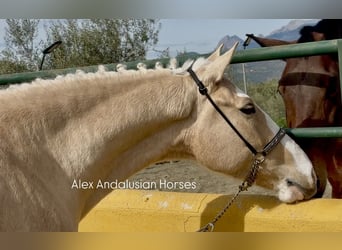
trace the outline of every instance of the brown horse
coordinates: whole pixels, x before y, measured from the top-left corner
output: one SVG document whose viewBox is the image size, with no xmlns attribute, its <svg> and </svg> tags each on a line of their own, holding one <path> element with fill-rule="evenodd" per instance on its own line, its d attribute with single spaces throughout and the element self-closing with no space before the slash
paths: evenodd
<svg viewBox="0 0 342 250">
<path fill-rule="evenodd" d="M 342 126 L 342 113 L 341 96 L 339 76 L 339 69 L 337 55 L 324 55 L 285 59 L 286 65 L 279 82 L 279 91 L 283 98 L 286 109 L 286 117 L 288 126 L 293 128 L 302 127 L 313 127 Z M 312 161 L 319 179 L 318 196 L 323 194 L 326 184 L 327 176 L 332 186 L 332 196 L 335 198 L 342 198 L 342 143 L 341 139 L 314 139 L 308 140 L 297 140 Z M 300 38 L 296 41 L 291 42 L 257 37 L 251 34 L 247 35 L 264 47 L 309 42 L 342 38 L 342 20 L 330 20 L 322 20 L 314 26 L 306 26 L 301 29 L 300 34 Z"/>
</svg>

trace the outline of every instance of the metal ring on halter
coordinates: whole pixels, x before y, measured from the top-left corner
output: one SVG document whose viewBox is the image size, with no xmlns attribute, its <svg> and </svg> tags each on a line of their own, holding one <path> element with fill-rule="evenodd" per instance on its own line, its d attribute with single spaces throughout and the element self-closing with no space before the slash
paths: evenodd
<svg viewBox="0 0 342 250">
<path fill-rule="evenodd" d="M 265 159 L 265 155 L 262 153 L 257 153 L 254 157 L 254 161 L 258 162 L 259 163 L 263 163 Z"/>
</svg>

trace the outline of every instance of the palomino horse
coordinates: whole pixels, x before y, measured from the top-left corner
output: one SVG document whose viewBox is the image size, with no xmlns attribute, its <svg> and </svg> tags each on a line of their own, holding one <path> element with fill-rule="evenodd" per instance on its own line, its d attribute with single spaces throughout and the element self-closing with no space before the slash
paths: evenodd
<svg viewBox="0 0 342 250">
<path fill-rule="evenodd" d="M 285 59 L 286 65 L 279 82 L 279 91 L 283 98 L 286 109 L 286 117 L 288 126 L 293 128 L 304 127 L 342 126 L 342 111 L 338 61 L 336 55 L 321 55 L 306 57 Z M 332 186 L 332 197 L 337 198 L 342 198 L 342 139 L 312 139 L 310 140 L 299 140 L 297 141 L 305 151 L 313 163 L 318 177 L 318 190 L 317 195 L 321 196 L 325 190 L 327 176 Z M 305 26 L 301 31 L 301 37 L 296 41 L 292 42 L 256 37 L 252 35 L 248 35 L 260 45 L 265 47 L 324 40 L 342 38 L 342 20 L 331 20 L 322 20 L 314 26 Z"/>
<path fill-rule="evenodd" d="M 102 66 L 97 73 L 78 73 L 59 77 L 53 80 L 36 80 L 32 83 L 2 91 L 0 97 L 1 142 L 0 147 L 0 198 L 2 207 L 0 211 L 0 230 L 23 230 L 44 231 L 77 230 L 80 219 L 111 190 L 98 188 L 96 183 L 117 180 L 121 181 L 150 164 L 167 159 L 192 159 L 212 170 L 241 178 L 248 172 L 253 156 L 246 145 L 232 128 L 228 126 L 209 101 L 198 92 L 193 79 L 187 71 L 187 63 L 183 68 L 150 70 L 145 69 L 138 71 L 120 69 L 120 72 L 106 72 Z M 236 45 L 231 50 L 220 56 L 220 48 L 206 60 L 197 60 L 193 66 L 193 72 L 202 80 L 213 100 L 229 118 L 237 129 L 255 149 L 260 149 L 274 137 L 278 129 L 274 122 L 254 104 L 249 97 L 239 92 L 224 76 L 224 70 L 229 63 Z M 281 201 L 290 203 L 312 197 L 316 191 L 316 177 L 311 163 L 305 153 L 286 135 L 277 146 L 266 156 L 256 181 L 258 185 L 277 190 Z"/>
</svg>

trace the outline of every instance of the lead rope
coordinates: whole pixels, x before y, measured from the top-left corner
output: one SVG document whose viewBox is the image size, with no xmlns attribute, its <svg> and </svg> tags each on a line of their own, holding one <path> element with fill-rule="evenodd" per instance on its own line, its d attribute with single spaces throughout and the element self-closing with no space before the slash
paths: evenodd
<svg viewBox="0 0 342 250">
<path fill-rule="evenodd" d="M 261 154 L 257 154 L 254 158 L 252 165 L 248 174 L 245 178 L 244 180 L 239 187 L 238 191 L 235 194 L 229 201 L 225 207 L 214 217 L 215 218 L 197 231 L 198 232 L 211 232 L 214 230 L 216 222 L 222 217 L 231 206 L 237 198 L 241 192 L 249 190 L 247 189 L 252 186 L 256 179 L 259 170 L 261 165 L 264 161 L 265 157 Z"/>
</svg>

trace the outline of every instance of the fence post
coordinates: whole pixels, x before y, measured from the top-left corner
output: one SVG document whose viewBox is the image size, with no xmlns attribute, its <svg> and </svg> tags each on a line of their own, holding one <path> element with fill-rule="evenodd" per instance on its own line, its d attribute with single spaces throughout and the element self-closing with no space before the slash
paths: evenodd
<svg viewBox="0 0 342 250">
<path fill-rule="evenodd" d="M 342 40 L 340 39 L 338 40 L 337 41 L 337 45 L 338 61 L 339 65 L 341 65 L 342 66 Z M 342 100 L 342 82 L 341 84 L 342 78 L 342 67 L 340 67 L 339 68 L 339 78 L 340 82 L 341 96 L 341 102 Z"/>
</svg>

